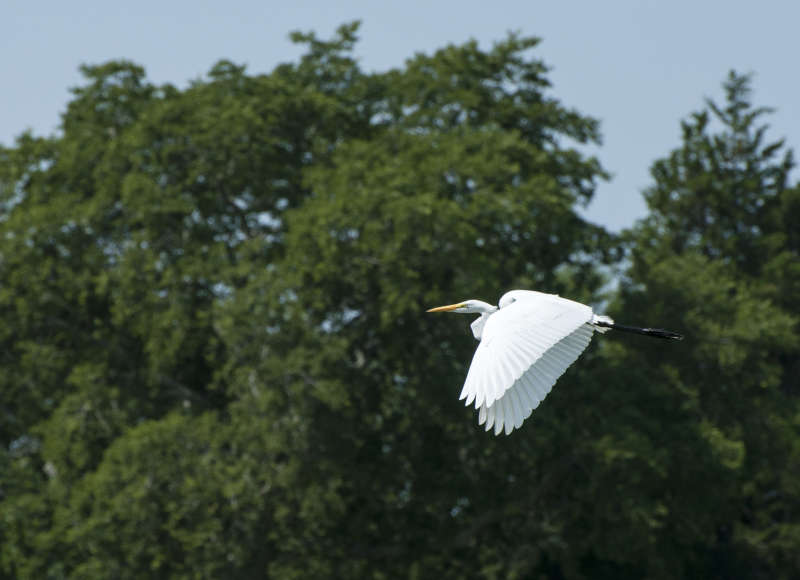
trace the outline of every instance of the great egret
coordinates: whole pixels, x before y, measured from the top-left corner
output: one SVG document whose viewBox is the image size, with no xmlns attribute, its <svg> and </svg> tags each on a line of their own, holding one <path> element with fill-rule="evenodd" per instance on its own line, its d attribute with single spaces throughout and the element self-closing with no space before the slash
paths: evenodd
<svg viewBox="0 0 800 580">
<path fill-rule="evenodd" d="M 497 307 L 476 299 L 430 309 L 426 312 L 450 312 L 481 315 L 471 323 L 472 333 L 480 342 L 473 357 L 460 398 L 466 400 L 466 405 L 474 404 L 479 413 L 479 422 L 488 431 L 494 426 L 494 434 L 498 435 L 504 430 L 507 435 L 521 426 L 523 422 L 548 394 L 556 381 L 587 347 L 594 331 L 604 333 L 611 329 L 637 333 L 660 338 L 681 340 L 684 336 L 667 330 L 624 326 L 616 323 L 608 316 L 595 314 L 589 306 L 551 294 L 524 290 L 514 290 L 502 295 Z"/>
</svg>

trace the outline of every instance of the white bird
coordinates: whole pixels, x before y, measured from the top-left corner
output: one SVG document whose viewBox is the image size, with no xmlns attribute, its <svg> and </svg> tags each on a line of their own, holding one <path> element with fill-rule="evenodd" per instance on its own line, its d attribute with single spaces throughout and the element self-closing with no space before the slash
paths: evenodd
<svg viewBox="0 0 800 580">
<path fill-rule="evenodd" d="M 479 422 L 488 431 L 494 427 L 494 434 L 499 435 L 503 430 L 508 435 L 523 422 L 548 394 L 557 380 L 587 347 L 595 330 L 602 333 L 614 329 L 662 338 L 681 340 L 682 335 L 666 330 L 618 325 L 608 316 L 595 314 L 591 307 L 555 295 L 525 290 L 513 290 L 503 295 L 497 307 L 476 299 L 430 309 L 426 312 L 450 312 L 481 315 L 471 323 L 472 333 L 480 342 L 473 357 L 460 397 L 467 406 L 474 404 L 479 413 Z"/>
</svg>

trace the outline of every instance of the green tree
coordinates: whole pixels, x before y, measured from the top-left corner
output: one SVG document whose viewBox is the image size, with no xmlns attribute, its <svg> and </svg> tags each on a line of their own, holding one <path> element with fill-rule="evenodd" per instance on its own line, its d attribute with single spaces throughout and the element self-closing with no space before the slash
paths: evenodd
<svg viewBox="0 0 800 580">
<path fill-rule="evenodd" d="M 183 91 L 148 84 L 140 67 L 122 61 L 82 69 L 88 82 L 78 89 L 63 118 L 61 135 L 43 139 L 26 135 L 0 154 L 0 190 L 3 204 L 0 305 L 5 323 L 0 335 L 2 357 L 3 461 L 4 530 L 3 567 L 11 576 L 44 577 L 48 569 L 65 570 L 86 557 L 87 547 L 67 541 L 78 512 L 55 508 L 72 502 L 73 492 L 99 467 L 109 446 L 142 421 L 156 420 L 179 408 L 193 412 L 225 411 L 228 396 L 215 379 L 227 353 L 215 327 L 214 308 L 229 299 L 251 274 L 282 254 L 284 211 L 301 203 L 308 192 L 302 183 L 303 166 L 326 159 L 330 145 L 368 125 L 368 115 L 307 84 L 301 74 L 283 66 L 270 75 L 247 76 L 242 68 L 227 62 L 217 64 L 206 79 Z M 331 65 L 308 58 L 297 69 L 306 71 L 316 65 L 331 78 L 348 76 L 356 86 L 360 78 L 344 57 Z M 354 27 L 344 27 L 341 38 L 327 44 L 327 56 L 348 52 Z"/>
<path fill-rule="evenodd" d="M 564 578 L 789 577 L 797 567 L 798 454 L 797 357 L 798 236 L 790 221 L 800 197 L 787 183 L 792 157 L 763 140 L 762 110 L 750 106 L 747 79 L 730 77 L 725 108 L 714 105 L 686 122 L 683 146 L 654 165 L 650 217 L 627 235 L 629 264 L 615 308 L 688 333 L 680 346 L 608 337 L 571 368 L 525 430 L 505 439 L 486 435 L 457 399 L 474 343 L 464 319 L 425 317 L 426 306 L 472 296 L 492 299 L 512 287 L 534 287 L 593 302 L 606 282 L 596 264 L 616 264 L 618 241 L 576 215 L 605 174 L 597 162 L 569 146 L 599 140 L 597 123 L 551 97 L 546 66 L 532 55 L 538 40 L 512 35 L 485 51 L 473 41 L 412 58 L 398 70 L 365 74 L 352 55 L 358 26 L 351 23 L 329 40 L 298 32 L 293 38 L 307 47 L 301 59 L 257 76 L 225 60 L 185 90 L 149 84 L 141 68 L 125 61 L 84 68 L 86 79 L 64 113 L 61 134 L 46 138 L 24 135 L 0 153 L 0 409 L 0 575 L 10 578 L 396 578 Z"/>
<path fill-rule="evenodd" d="M 708 100 L 706 108 L 683 123 L 683 144 L 651 167 L 654 183 L 645 193 L 652 214 L 630 232 L 630 263 L 618 306 L 619 312 L 636 312 L 645 320 L 660 320 L 687 333 L 683 348 L 642 350 L 624 349 L 625 360 L 637 360 L 644 372 L 663 374 L 684 402 L 662 417 L 665 422 L 682 421 L 694 442 L 666 475 L 693 487 L 705 501 L 679 530 L 698 555 L 692 574 L 708 577 L 793 577 L 799 565 L 800 545 L 798 475 L 800 433 L 797 370 L 800 363 L 800 336 L 795 305 L 800 297 L 800 248 L 793 216 L 798 215 L 799 188 L 788 184 L 793 154 L 781 142 L 765 143 L 767 126 L 761 120 L 770 110 L 751 105 L 750 78 L 732 72 L 726 81 L 724 106 Z M 705 476 L 717 472 L 712 485 Z"/>
<path fill-rule="evenodd" d="M 247 76 L 242 68 L 224 61 L 186 90 L 149 85 L 140 68 L 125 62 L 85 68 L 87 79 L 64 115 L 63 134 L 43 140 L 25 136 L 2 154 L 3 227 L 1 309 L 11 323 L 4 335 L 4 373 L 9 414 L 5 432 L 2 569 L 11 576 L 91 577 L 105 571 L 117 577 L 328 576 L 463 574 L 535 568 L 549 536 L 542 520 L 530 528 L 539 543 L 502 565 L 503 538 L 474 550 L 504 519 L 513 490 L 490 492 L 519 477 L 518 489 L 549 459 L 521 441 L 514 451 L 484 437 L 455 399 L 473 340 L 459 324 L 433 324 L 419 315 L 424 306 L 449 295 L 498 293 L 498 284 L 578 289 L 587 297 L 602 283 L 590 260 L 609 251 L 608 236 L 575 215 L 603 174 L 597 162 L 561 145 L 563 139 L 597 140 L 597 124 L 547 97 L 546 67 L 529 54 L 538 41 L 512 36 L 485 52 L 473 42 L 413 58 L 403 69 L 365 75 L 351 56 L 356 27 L 348 24 L 330 42 L 299 33 L 308 50 L 298 63 L 282 65 L 267 75 Z"/>
<path fill-rule="evenodd" d="M 552 483 L 539 487 L 545 465 L 565 447 L 567 431 L 542 432 L 527 440 L 493 440 L 474 428 L 475 417 L 455 401 L 474 342 L 463 320 L 428 320 L 422 310 L 449 296 L 494 295 L 499 288 L 539 284 L 558 290 L 578 279 L 588 296 L 601 281 L 586 257 L 603 253 L 608 241 L 601 231 L 579 220 L 574 206 L 589 197 L 595 179 L 603 175 L 596 163 L 558 145 L 559 137 L 596 138 L 595 123 L 567 110 L 544 94 L 547 85 L 542 64 L 526 56 L 536 42 L 512 37 L 484 54 L 474 42 L 410 60 L 405 69 L 382 76 L 385 94 L 378 119 L 385 129 L 365 139 L 353 139 L 339 146 L 330 161 L 306 172 L 311 197 L 287 216 L 286 258 L 253 282 L 231 306 L 228 337 L 238 353 L 231 360 L 232 415 L 237 423 L 266 425 L 270 436 L 261 443 L 263 462 L 281 465 L 293 475 L 270 491 L 282 509 L 273 513 L 277 552 L 268 569 L 278 578 L 317 575 L 331 577 L 461 577 L 530 572 L 543 565 L 564 502 L 546 507 L 558 488 Z"/>
</svg>

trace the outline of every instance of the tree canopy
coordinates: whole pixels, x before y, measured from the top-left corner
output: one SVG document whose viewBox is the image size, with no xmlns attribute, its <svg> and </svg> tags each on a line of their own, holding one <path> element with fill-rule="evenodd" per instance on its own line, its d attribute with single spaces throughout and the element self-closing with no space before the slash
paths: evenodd
<svg viewBox="0 0 800 580">
<path fill-rule="evenodd" d="M 599 123 L 555 99 L 534 38 L 511 35 L 486 50 L 473 41 L 410 57 L 401 69 L 366 73 L 353 55 L 358 25 L 347 24 L 331 40 L 296 32 L 306 53 L 297 61 L 256 76 L 225 60 L 185 89 L 149 83 L 142 68 L 125 60 L 83 67 L 84 83 L 74 90 L 57 136 L 21 135 L 0 157 L 0 578 L 791 578 L 800 566 L 800 348 L 796 303 L 800 302 L 800 186 L 790 183 L 792 151 L 767 137 L 767 108 L 752 105 L 750 77 L 730 73 L 722 104 L 712 100 L 682 123 L 682 143 L 652 166 L 648 217 L 618 237 L 579 216 L 605 172 L 581 145 L 600 142 Z M 519 432 L 499 439 L 485 433 L 457 399 L 475 343 L 464 318 L 427 318 L 425 307 L 471 297 L 493 300 L 510 288 L 533 288 L 600 305 L 622 322 L 662 325 L 688 335 L 677 345 L 608 335 L 591 346 Z"/>
</svg>

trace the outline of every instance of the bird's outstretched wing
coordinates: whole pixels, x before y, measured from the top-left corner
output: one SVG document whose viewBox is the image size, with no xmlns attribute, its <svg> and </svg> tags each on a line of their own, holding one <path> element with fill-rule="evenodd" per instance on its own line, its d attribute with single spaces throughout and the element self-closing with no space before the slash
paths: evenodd
<svg viewBox="0 0 800 580">
<path fill-rule="evenodd" d="M 479 424 L 485 424 L 487 431 L 493 427 L 496 435 L 503 431 L 508 434 L 522 423 L 546 396 L 556 381 L 589 344 L 594 328 L 591 324 L 592 312 L 590 307 L 552 295 L 532 292 L 490 315 L 483 329 L 482 338 L 473 358 L 460 398 L 465 399 L 467 405 L 474 403 L 479 412 Z"/>
</svg>

